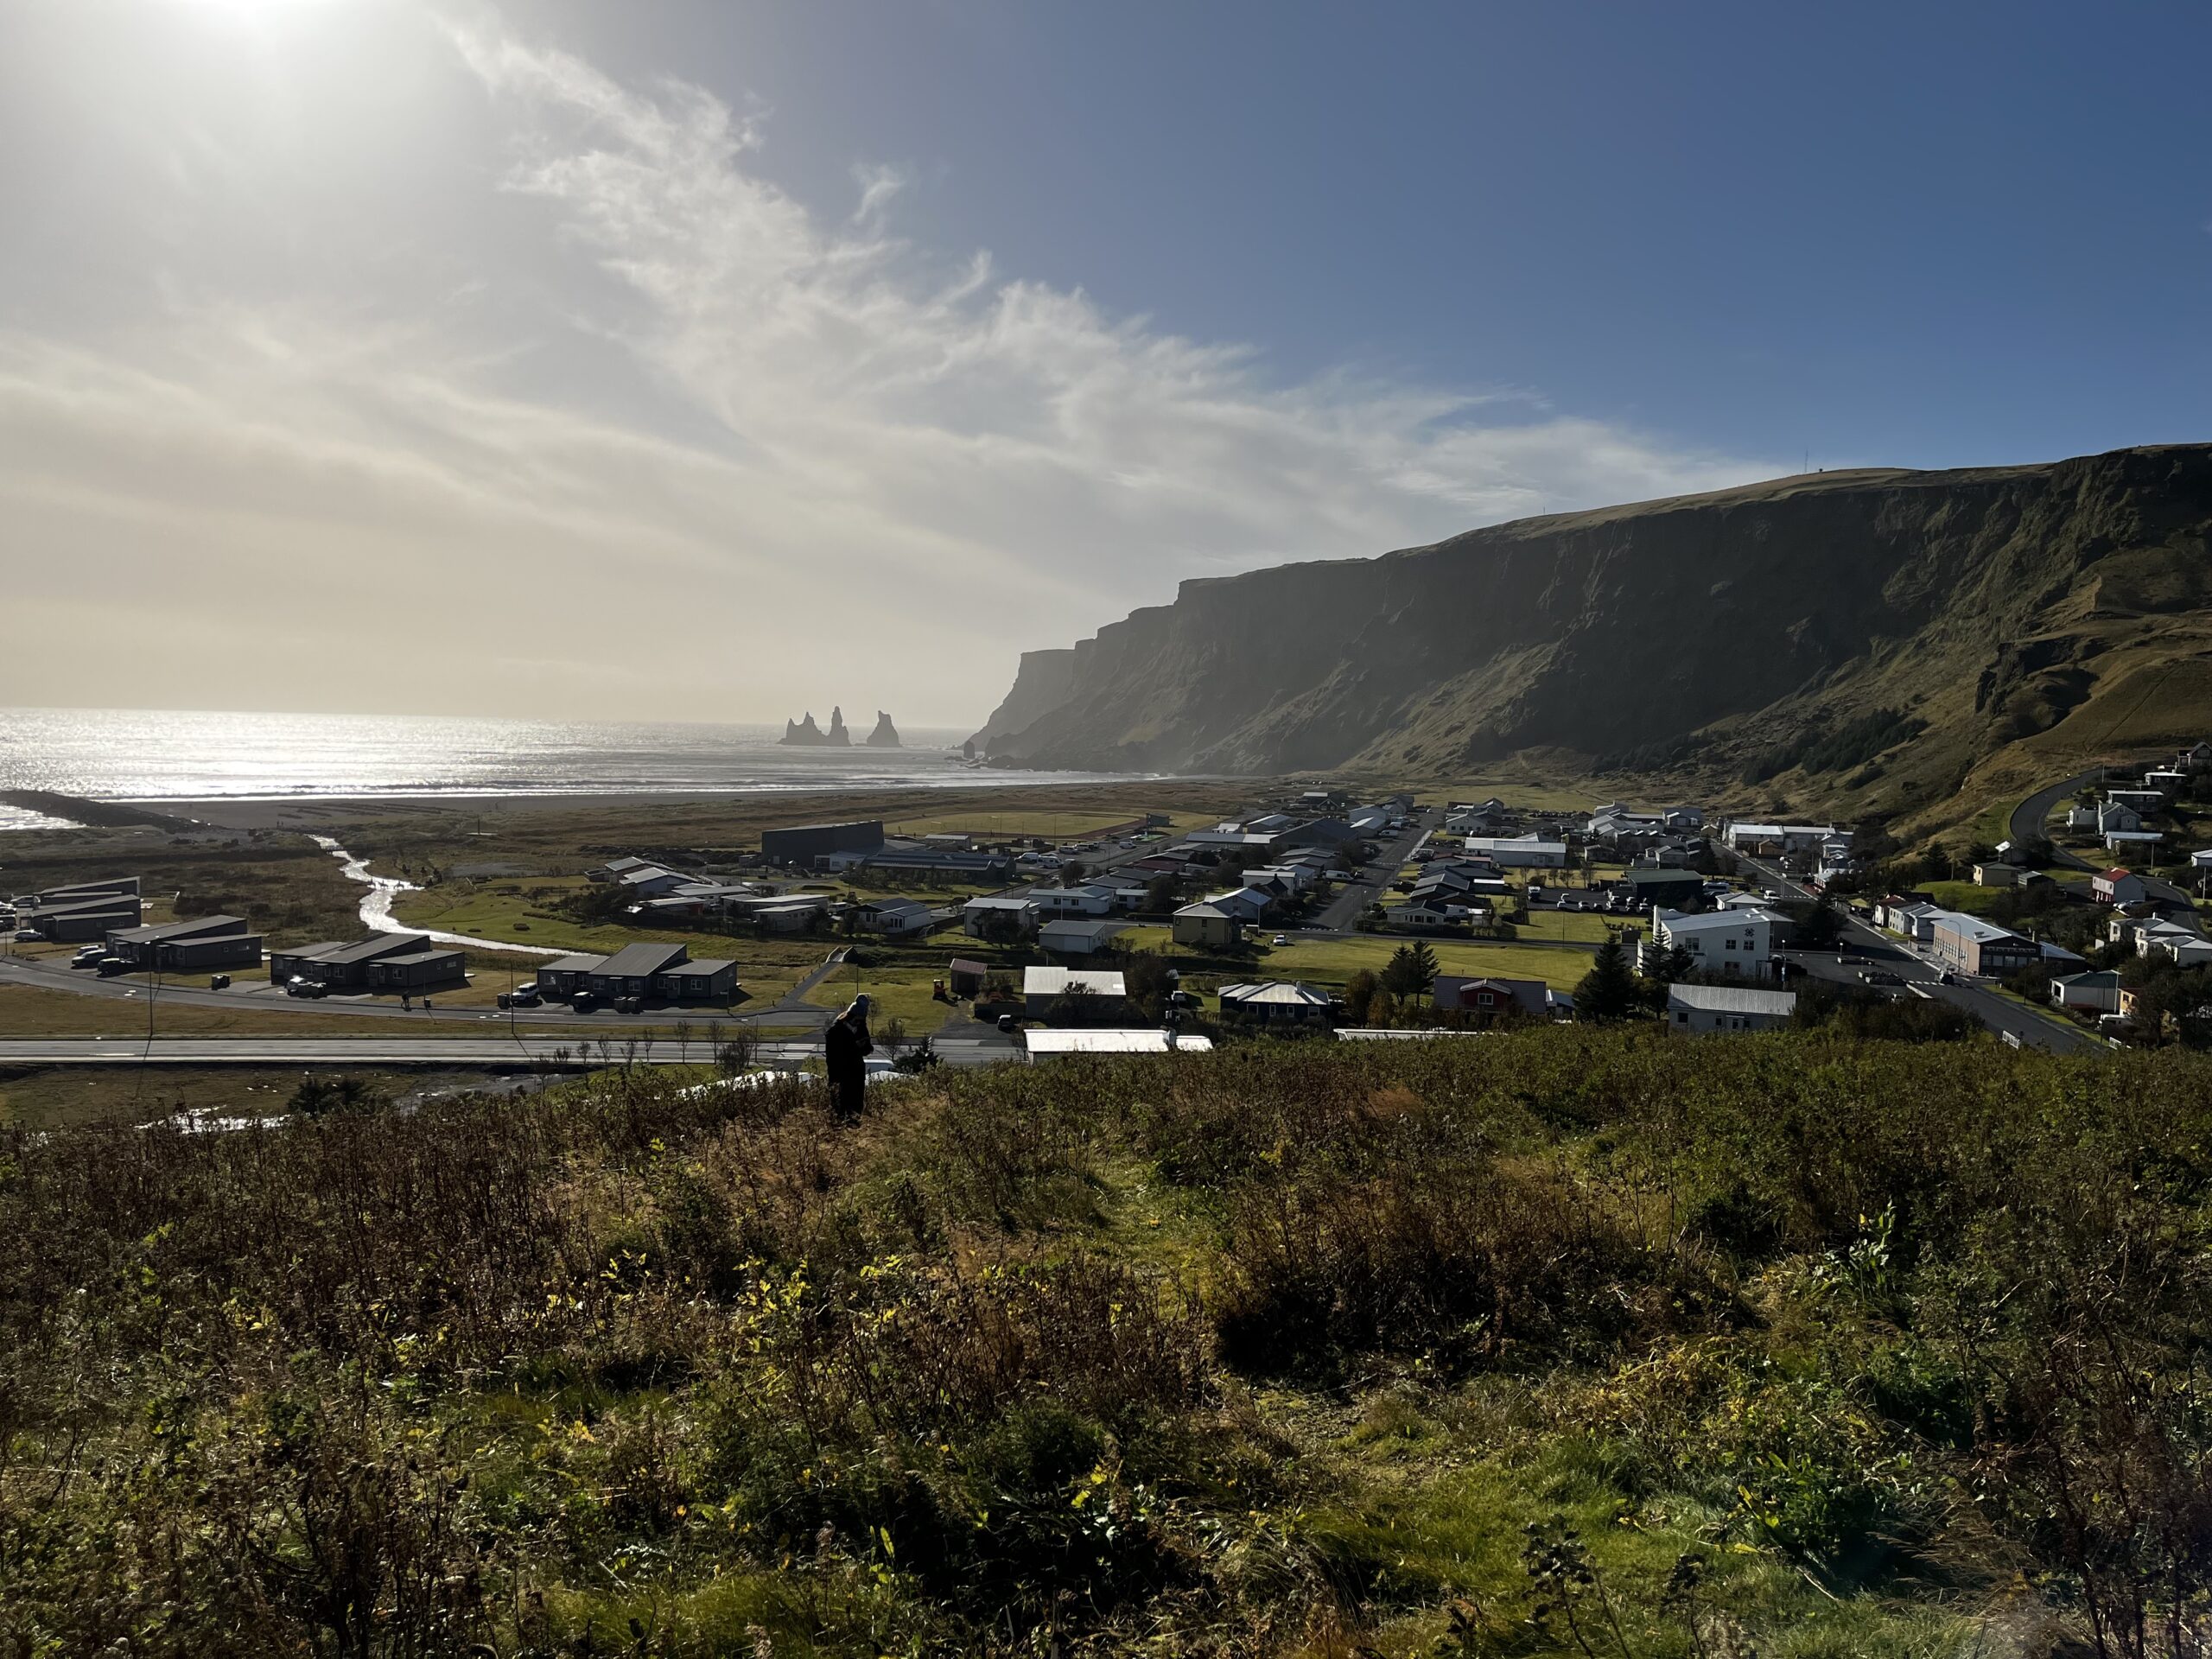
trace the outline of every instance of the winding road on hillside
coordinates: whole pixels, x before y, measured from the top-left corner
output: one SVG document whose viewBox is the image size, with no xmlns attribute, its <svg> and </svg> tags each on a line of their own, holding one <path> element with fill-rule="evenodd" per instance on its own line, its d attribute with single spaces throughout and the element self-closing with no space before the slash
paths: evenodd
<svg viewBox="0 0 2212 1659">
<path fill-rule="evenodd" d="M 2025 798 L 2014 810 L 2008 823 L 2008 836 L 2016 845 L 2035 838 L 2048 838 L 2045 826 L 2062 799 L 2102 781 L 2105 771 L 2101 766 L 2065 779 Z M 2186 893 L 2167 882 L 2145 876 L 2143 880 L 2148 894 L 2161 904 L 2194 912 L 2193 901 Z M 2087 871 L 2099 871 L 2107 867 L 2091 862 L 2069 849 L 2053 844 L 2050 861 L 2061 867 Z"/>
</svg>

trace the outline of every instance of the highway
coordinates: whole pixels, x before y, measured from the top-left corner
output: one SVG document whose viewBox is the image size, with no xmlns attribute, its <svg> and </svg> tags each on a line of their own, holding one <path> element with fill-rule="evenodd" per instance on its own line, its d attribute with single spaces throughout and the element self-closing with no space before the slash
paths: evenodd
<svg viewBox="0 0 2212 1659">
<path fill-rule="evenodd" d="M 1843 922 L 1843 947 L 1839 952 L 1787 951 L 1781 953 L 1816 977 L 1859 986 L 1858 969 L 1843 968 L 1839 958 L 1844 955 L 1865 957 L 1875 969 L 1895 973 L 1912 988 L 1962 1007 L 1995 1033 L 2010 1035 L 2022 1044 L 2061 1052 L 2108 1052 L 2102 1042 L 2080 1028 L 2011 1001 L 1981 987 L 1962 982 L 1943 985 L 1938 968 L 1840 906 Z M 1816 896 L 1764 861 L 1744 856 L 1743 863 L 1758 873 L 1764 885 L 1789 899 L 1814 903 Z"/>
</svg>

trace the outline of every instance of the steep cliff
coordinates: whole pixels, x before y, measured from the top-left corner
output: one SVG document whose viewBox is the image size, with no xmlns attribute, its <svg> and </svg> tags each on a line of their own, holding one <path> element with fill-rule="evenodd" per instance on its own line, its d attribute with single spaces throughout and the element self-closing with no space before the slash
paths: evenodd
<svg viewBox="0 0 2212 1659">
<path fill-rule="evenodd" d="M 902 747 L 900 737 L 887 712 L 879 709 L 877 723 L 865 741 L 867 747 L 880 748 L 899 748 Z"/>
<path fill-rule="evenodd" d="M 2037 465 L 1941 472 L 1865 470 L 1788 478 L 1720 493 L 1520 521 L 1375 558 L 1300 564 L 1184 584 L 1173 605 L 1138 611 L 1066 652 L 1033 652 L 979 740 L 1001 765 L 1264 772 L 1338 767 L 1444 776 L 1537 749 L 1617 767 L 1697 759 L 1758 767 L 1762 752 L 1850 753 L 1856 772 L 1881 755 L 1880 733 L 1921 734 L 1909 790 L 1933 788 L 1998 747 L 2072 727 L 2069 740 L 2113 741 L 2130 712 L 2110 701 L 2139 671 L 2212 658 L 2212 446 L 2168 446 Z M 2167 698 L 2176 735 L 2212 709 L 2212 671 L 2201 701 Z M 1856 721 L 1863 734 L 1841 747 L 1821 741 Z"/>
</svg>

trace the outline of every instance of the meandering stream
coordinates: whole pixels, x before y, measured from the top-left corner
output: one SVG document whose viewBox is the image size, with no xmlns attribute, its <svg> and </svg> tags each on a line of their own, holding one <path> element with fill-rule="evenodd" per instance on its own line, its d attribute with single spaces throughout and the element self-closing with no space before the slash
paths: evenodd
<svg viewBox="0 0 2212 1659">
<path fill-rule="evenodd" d="M 365 859 L 357 858 L 334 839 L 321 835 L 309 837 L 341 863 L 341 873 L 346 878 L 365 884 L 366 888 L 358 911 L 362 923 L 370 931 L 421 934 L 437 943 L 483 950 L 550 957 L 566 954 L 563 950 L 494 940 L 402 923 L 392 917 L 391 911 L 398 893 L 417 889 L 418 885 L 397 877 L 371 874 Z"/>
</svg>

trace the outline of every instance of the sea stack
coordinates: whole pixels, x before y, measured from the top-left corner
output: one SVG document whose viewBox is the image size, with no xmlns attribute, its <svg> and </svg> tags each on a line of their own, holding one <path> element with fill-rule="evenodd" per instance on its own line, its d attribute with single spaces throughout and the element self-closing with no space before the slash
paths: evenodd
<svg viewBox="0 0 2212 1659">
<path fill-rule="evenodd" d="M 877 721 L 874 728 L 865 741 L 867 747 L 881 748 L 899 748 L 902 747 L 900 737 L 887 713 L 879 709 Z"/>
<path fill-rule="evenodd" d="M 785 733 L 779 741 L 783 746 L 801 747 L 849 747 L 850 737 L 842 720 L 841 709 L 833 708 L 832 721 L 826 733 L 817 727 L 810 709 L 801 721 L 787 721 Z"/>
</svg>

